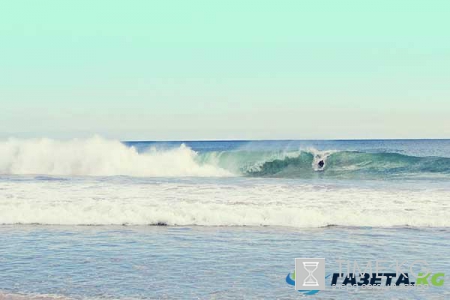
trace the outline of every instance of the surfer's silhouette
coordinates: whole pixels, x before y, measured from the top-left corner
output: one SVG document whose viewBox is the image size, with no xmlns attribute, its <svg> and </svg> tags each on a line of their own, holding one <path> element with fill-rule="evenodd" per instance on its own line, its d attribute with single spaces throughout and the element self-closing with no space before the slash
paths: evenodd
<svg viewBox="0 0 450 300">
<path fill-rule="evenodd" d="M 318 163 L 319 168 L 323 168 L 324 164 L 325 164 L 323 160 L 320 160 Z"/>
</svg>

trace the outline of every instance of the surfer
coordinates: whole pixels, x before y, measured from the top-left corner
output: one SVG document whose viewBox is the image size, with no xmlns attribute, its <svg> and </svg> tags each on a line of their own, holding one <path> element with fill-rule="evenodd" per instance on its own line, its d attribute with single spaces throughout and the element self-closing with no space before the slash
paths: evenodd
<svg viewBox="0 0 450 300">
<path fill-rule="evenodd" d="M 318 163 L 319 168 L 323 168 L 324 164 L 325 164 L 323 160 L 320 160 Z"/>
</svg>

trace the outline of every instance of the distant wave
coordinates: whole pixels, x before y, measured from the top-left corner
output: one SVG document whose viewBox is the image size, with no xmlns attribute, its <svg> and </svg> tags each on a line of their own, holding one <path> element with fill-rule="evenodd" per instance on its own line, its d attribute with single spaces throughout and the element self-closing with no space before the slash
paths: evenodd
<svg viewBox="0 0 450 300">
<path fill-rule="evenodd" d="M 364 152 L 308 149 L 293 151 L 256 151 L 240 150 L 214 151 L 199 153 L 182 144 L 174 148 L 163 149 L 150 148 L 140 152 L 134 147 L 115 140 L 109 140 L 99 137 L 86 139 L 76 139 L 65 141 L 60 141 L 49 139 L 11 139 L 0 141 L 0 174 L 16 175 L 27 174 L 61 176 L 111 176 L 122 175 L 136 177 L 213 177 L 231 176 L 294 178 L 378 179 L 391 178 L 450 177 L 450 158 L 440 157 L 417 157 L 394 153 L 368 153 Z M 323 166 L 318 165 L 321 161 Z"/>
</svg>

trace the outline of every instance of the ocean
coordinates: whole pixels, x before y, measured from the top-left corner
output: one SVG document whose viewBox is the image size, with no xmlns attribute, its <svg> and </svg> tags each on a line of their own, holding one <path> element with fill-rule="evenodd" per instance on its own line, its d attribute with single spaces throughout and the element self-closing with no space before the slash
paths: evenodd
<svg viewBox="0 0 450 300">
<path fill-rule="evenodd" d="M 0 142 L 0 299 L 188 299 L 295 299 L 301 297 L 320 299 L 450 299 L 450 260 L 448 254 L 450 235 L 450 140 L 345 140 L 217 141 L 124 142 L 95 136 L 87 139 L 58 140 L 46 139 L 7 139 Z M 286 276 L 293 271 L 295 257 L 324 257 L 329 271 L 338 272 L 336 260 L 380 261 L 425 259 L 432 269 L 446 274 L 446 284 L 423 290 L 324 290 L 313 296 L 306 296 L 287 283 Z"/>
</svg>

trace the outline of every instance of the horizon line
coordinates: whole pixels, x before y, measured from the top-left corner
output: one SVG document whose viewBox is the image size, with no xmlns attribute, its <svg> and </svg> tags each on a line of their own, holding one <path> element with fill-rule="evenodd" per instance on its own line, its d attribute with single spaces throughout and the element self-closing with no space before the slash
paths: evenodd
<svg viewBox="0 0 450 300">
<path fill-rule="evenodd" d="M 336 139 L 216 139 L 200 139 L 196 140 L 194 139 L 190 139 L 182 140 L 184 139 L 166 140 L 159 140 L 161 139 L 153 140 L 121 140 L 121 142 L 135 143 L 144 142 L 238 142 L 243 141 L 241 142 L 248 141 L 373 141 L 390 140 L 407 141 L 430 140 L 450 140 L 450 138 L 346 138 L 348 139 L 342 138 Z"/>
</svg>

